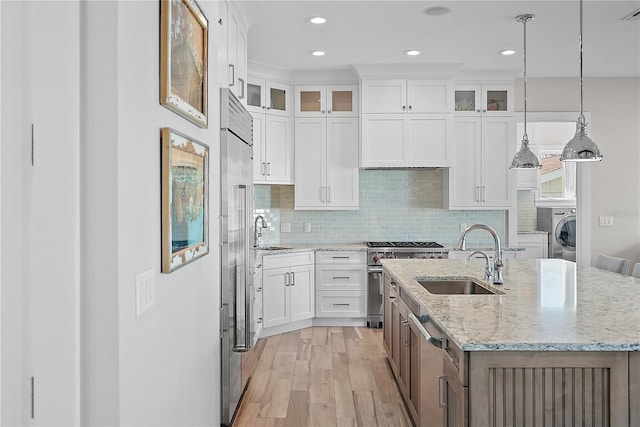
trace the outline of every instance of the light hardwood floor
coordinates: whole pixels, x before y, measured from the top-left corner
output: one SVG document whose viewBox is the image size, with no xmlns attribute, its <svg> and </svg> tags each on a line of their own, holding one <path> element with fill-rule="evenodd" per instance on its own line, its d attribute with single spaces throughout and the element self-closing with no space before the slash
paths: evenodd
<svg viewBox="0 0 640 427">
<path fill-rule="evenodd" d="M 367 426 L 412 426 L 387 362 L 382 342 L 382 329 L 343 327 L 314 327 L 262 339 L 258 344 L 262 352 L 233 427 L 256 426 Z"/>
</svg>

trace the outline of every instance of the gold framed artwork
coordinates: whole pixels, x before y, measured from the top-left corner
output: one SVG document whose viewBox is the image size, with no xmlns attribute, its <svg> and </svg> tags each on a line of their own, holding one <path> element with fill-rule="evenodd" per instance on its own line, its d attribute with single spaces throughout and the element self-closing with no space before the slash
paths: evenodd
<svg viewBox="0 0 640 427">
<path fill-rule="evenodd" d="M 162 211 L 162 273 L 169 273 L 209 253 L 208 233 L 209 147 L 170 128 L 161 128 L 162 193 L 161 197 Z"/>
<path fill-rule="evenodd" d="M 162 105 L 178 114 L 202 128 L 207 128 L 208 124 L 207 104 L 208 76 L 208 22 L 202 11 L 194 0 L 161 0 L 161 4 L 160 101 Z"/>
</svg>

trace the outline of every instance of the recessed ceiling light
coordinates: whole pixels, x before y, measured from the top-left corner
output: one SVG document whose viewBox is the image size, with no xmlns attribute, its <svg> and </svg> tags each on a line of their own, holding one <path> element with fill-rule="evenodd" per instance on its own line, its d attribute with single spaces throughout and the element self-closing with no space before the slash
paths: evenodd
<svg viewBox="0 0 640 427">
<path fill-rule="evenodd" d="M 506 56 L 515 54 L 516 52 L 516 51 L 511 49 L 507 49 L 499 52 L 501 54 Z"/>
<path fill-rule="evenodd" d="M 313 51 L 310 53 L 314 56 L 324 56 L 325 54 L 325 52 L 320 50 L 315 50 L 317 51 Z"/>
<path fill-rule="evenodd" d="M 314 24 L 322 24 L 326 22 L 326 19 L 322 17 L 316 16 L 318 17 L 313 17 L 309 19 L 310 22 Z"/>
<path fill-rule="evenodd" d="M 441 16 L 450 13 L 451 11 L 449 8 L 440 6 L 433 6 L 435 7 L 430 7 L 424 10 L 424 13 L 431 16 Z"/>
<path fill-rule="evenodd" d="M 405 51 L 405 54 L 409 56 L 415 56 L 420 54 L 420 51 L 411 49 L 413 50 L 409 50 Z"/>
</svg>

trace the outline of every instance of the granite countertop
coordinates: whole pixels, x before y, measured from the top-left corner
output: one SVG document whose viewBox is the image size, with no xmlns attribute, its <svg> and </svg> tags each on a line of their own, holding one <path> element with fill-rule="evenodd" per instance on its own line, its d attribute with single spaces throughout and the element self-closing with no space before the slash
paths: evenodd
<svg viewBox="0 0 640 427">
<path fill-rule="evenodd" d="M 640 279 L 614 273 L 588 266 L 578 266 L 574 263 L 558 259 L 526 260 L 505 260 L 504 285 L 494 285 L 482 280 L 485 260 L 385 260 L 381 261 L 389 274 L 422 305 L 422 314 L 431 317 L 459 347 L 466 351 L 640 351 Z M 429 293 L 417 282 L 415 278 L 471 278 L 491 289 L 503 293 L 496 295 L 437 295 Z"/>
<path fill-rule="evenodd" d="M 363 243 L 341 244 L 334 245 L 323 243 L 316 244 L 307 244 L 299 245 L 293 244 L 271 245 L 263 247 L 254 248 L 257 256 L 283 254 L 310 251 L 367 251 L 367 246 Z"/>
<path fill-rule="evenodd" d="M 521 234 L 548 234 L 550 233 L 546 231 L 536 230 L 527 230 L 523 231 L 519 231 L 516 233 Z"/>
</svg>

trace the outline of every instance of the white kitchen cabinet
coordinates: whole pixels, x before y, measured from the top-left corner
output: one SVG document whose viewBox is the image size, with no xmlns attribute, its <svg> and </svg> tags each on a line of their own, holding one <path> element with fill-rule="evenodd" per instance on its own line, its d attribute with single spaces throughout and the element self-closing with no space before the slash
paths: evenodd
<svg viewBox="0 0 640 427">
<path fill-rule="evenodd" d="M 316 251 L 316 317 L 327 317 L 360 318 L 366 317 L 367 311 L 367 296 L 366 253 L 355 251 Z"/>
<path fill-rule="evenodd" d="M 362 114 L 361 168 L 388 167 L 448 167 L 452 164 L 453 140 L 453 118 L 451 114 Z"/>
<path fill-rule="evenodd" d="M 515 153 L 513 141 L 515 137 L 515 123 L 513 117 L 503 116 L 478 117 L 462 116 L 454 119 L 454 149 L 452 167 L 445 171 L 443 184 L 445 204 L 451 209 L 476 209 L 480 208 L 497 209 L 511 208 L 514 204 L 515 194 L 513 170 L 508 169 Z"/>
<path fill-rule="evenodd" d="M 334 117 L 358 117 L 358 85 L 317 85 L 313 86 L 295 86 L 295 117 L 325 117 L 329 118 Z"/>
<path fill-rule="evenodd" d="M 291 117 L 291 103 L 290 86 L 286 84 L 254 76 L 249 76 L 247 84 L 247 109 L 252 113 L 262 113 L 287 117 Z"/>
<path fill-rule="evenodd" d="M 253 120 L 254 184 L 293 184 L 293 146 L 291 138 L 292 128 L 291 130 L 292 121 L 290 117 L 261 113 L 252 113 Z"/>
<path fill-rule="evenodd" d="M 296 118 L 295 123 L 295 209 L 329 210 L 346 209 L 357 209 L 359 201 L 358 136 L 358 118 L 318 118 L 310 117 L 308 118 Z"/>
<path fill-rule="evenodd" d="M 233 2 L 228 2 L 227 7 L 227 41 L 226 45 L 227 53 L 227 68 L 221 76 L 227 76 L 226 82 L 222 87 L 229 87 L 236 97 L 246 106 L 247 59 L 247 29 L 239 13 L 236 9 Z M 220 47 L 224 50 L 224 45 Z"/>
<path fill-rule="evenodd" d="M 314 273 L 314 252 L 303 252 L 299 253 L 263 256 L 263 319 L 264 329 L 272 327 L 313 318 L 315 306 Z"/>
<path fill-rule="evenodd" d="M 454 113 L 458 116 L 513 116 L 514 112 L 514 106 L 513 85 L 509 84 L 464 83 L 462 84 L 456 84 L 454 90 Z"/>
<path fill-rule="evenodd" d="M 446 79 L 367 79 L 362 81 L 362 114 L 422 113 L 451 113 L 453 109 L 453 81 Z"/>
<path fill-rule="evenodd" d="M 526 259 L 537 259 L 548 258 L 548 233 L 518 233 L 518 245 L 526 249 L 519 258 Z"/>
</svg>

